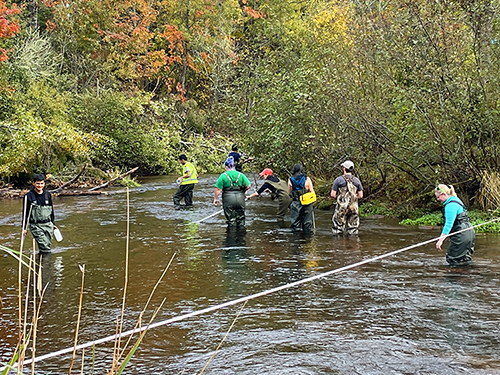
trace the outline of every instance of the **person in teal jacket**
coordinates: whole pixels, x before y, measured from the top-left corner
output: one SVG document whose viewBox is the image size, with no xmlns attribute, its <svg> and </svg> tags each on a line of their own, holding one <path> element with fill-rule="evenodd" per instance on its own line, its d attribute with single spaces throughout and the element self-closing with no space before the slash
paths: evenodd
<svg viewBox="0 0 500 375">
<path fill-rule="evenodd" d="M 472 260 L 472 255 L 474 251 L 475 237 L 475 233 L 474 229 L 466 230 L 460 233 L 452 234 L 456 232 L 471 227 L 468 214 L 464 204 L 456 195 L 454 187 L 450 185 L 440 184 L 435 189 L 436 199 L 444 204 L 444 226 L 440 237 L 436 244 L 436 248 L 440 249 L 446 237 L 451 233 L 449 246 L 447 250 L 446 259 L 449 265 L 462 265 L 469 264 Z"/>
<path fill-rule="evenodd" d="M 247 177 L 241 172 L 235 170 L 235 164 L 233 156 L 229 156 L 224 164 L 226 171 L 220 175 L 215 185 L 214 200 L 213 204 L 217 207 L 219 195 L 222 193 L 222 199 L 224 212 L 228 228 L 235 227 L 245 227 L 245 191 L 249 189 L 251 184 Z"/>
</svg>

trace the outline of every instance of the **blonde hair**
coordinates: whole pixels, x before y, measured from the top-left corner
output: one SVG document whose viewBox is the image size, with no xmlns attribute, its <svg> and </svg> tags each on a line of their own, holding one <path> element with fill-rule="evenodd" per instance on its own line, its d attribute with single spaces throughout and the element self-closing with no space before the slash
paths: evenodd
<svg viewBox="0 0 500 375">
<path fill-rule="evenodd" d="M 435 191 L 441 193 L 441 194 L 445 194 L 449 196 L 457 196 L 454 187 L 451 185 L 439 184 L 435 189 Z"/>
</svg>

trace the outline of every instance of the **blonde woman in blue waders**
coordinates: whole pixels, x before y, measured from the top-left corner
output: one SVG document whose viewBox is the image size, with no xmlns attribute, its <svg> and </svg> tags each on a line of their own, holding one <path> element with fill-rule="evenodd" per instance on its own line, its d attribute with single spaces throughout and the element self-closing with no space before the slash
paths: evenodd
<svg viewBox="0 0 500 375">
<path fill-rule="evenodd" d="M 180 185 L 177 191 L 173 197 L 173 201 L 175 209 L 178 210 L 181 208 L 180 203 L 182 199 L 184 199 L 186 208 L 192 207 L 192 201 L 194 185 L 198 183 L 197 176 L 197 172 L 195 166 L 191 163 L 187 161 L 187 156 L 183 154 L 179 156 L 179 160 L 183 167 L 182 171 L 183 175 L 178 179 Z"/>
<path fill-rule="evenodd" d="M 335 179 L 332 188 L 330 196 L 337 199 L 334 213 L 332 219 L 332 231 L 334 235 L 342 235 L 340 234 L 354 235 L 358 235 L 359 219 L 359 213 L 358 200 L 363 197 L 363 187 L 360 180 L 354 176 L 354 163 L 348 160 L 341 164 L 343 170 L 343 174 Z"/>
<path fill-rule="evenodd" d="M 436 248 L 440 249 L 446 237 L 450 234 L 471 227 L 467 211 L 462 201 L 457 197 L 453 186 L 449 185 L 439 184 L 435 190 L 436 199 L 444 205 L 444 226 L 440 237 L 436 244 Z M 457 266 L 469 264 L 472 260 L 472 254 L 474 251 L 475 237 L 475 233 L 474 229 L 469 229 L 457 234 L 450 235 L 450 243 L 447 250 L 446 259 L 449 265 L 453 266 Z"/>
<path fill-rule="evenodd" d="M 292 201 L 290 205 L 290 214 L 291 224 L 290 228 L 294 231 L 298 231 L 302 230 L 304 234 L 309 234 L 312 232 L 314 216 L 313 215 L 313 204 L 303 205 L 300 200 L 300 196 L 309 192 L 314 192 L 313 184 L 310 178 L 305 175 L 303 168 L 301 164 L 295 164 L 292 170 L 292 175 L 288 181 L 288 190 Z"/>
<path fill-rule="evenodd" d="M 224 212 L 228 228 L 245 226 L 245 191 L 249 189 L 251 184 L 247 177 L 241 172 L 235 171 L 235 163 L 233 157 L 231 156 L 227 158 L 224 164 L 226 171 L 220 175 L 215 185 L 214 200 L 213 204 L 217 207 L 219 195 L 222 193 L 222 199 Z"/>
<path fill-rule="evenodd" d="M 57 228 L 54 223 L 55 220 L 51 194 L 45 190 L 45 182 L 46 178 L 44 174 L 34 174 L 33 185 L 30 191 L 26 194 L 23 200 L 23 237 L 27 234 L 26 226 L 28 226 L 38 246 L 39 252 L 46 253 L 51 251 L 52 237 L 55 229 Z"/>
</svg>

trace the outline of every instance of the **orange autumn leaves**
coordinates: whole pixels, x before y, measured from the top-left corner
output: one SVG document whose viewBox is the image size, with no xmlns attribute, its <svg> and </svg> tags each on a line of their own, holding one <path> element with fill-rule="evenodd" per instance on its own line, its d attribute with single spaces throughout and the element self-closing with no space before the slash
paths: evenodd
<svg viewBox="0 0 500 375">
<path fill-rule="evenodd" d="M 0 39 L 6 39 L 11 37 L 15 35 L 19 30 L 19 23 L 17 19 L 13 17 L 21 12 L 21 9 L 14 3 L 12 7 L 8 8 L 5 3 L 5 0 L 0 0 Z M 0 47 L 0 62 L 8 60 L 7 52 L 5 49 Z"/>
<path fill-rule="evenodd" d="M 70 35 L 75 47 L 75 53 L 84 49 L 92 59 L 97 62 L 103 71 L 108 72 L 121 82 L 140 89 L 176 92 L 181 98 L 185 95 L 189 80 L 211 70 L 209 66 L 217 57 L 218 40 L 231 38 L 231 27 L 224 28 L 219 25 L 221 19 L 236 24 L 238 18 L 245 16 L 255 18 L 264 18 L 264 13 L 247 4 L 247 0 L 243 0 L 238 8 L 238 1 L 233 1 L 234 5 L 211 0 L 196 0 L 189 2 L 173 0 L 71 0 L 43 0 L 43 5 L 52 10 L 52 16 L 46 22 L 46 30 L 63 35 Z M 231 15 L 224 13 L 234 11 Z"/>
</svg>

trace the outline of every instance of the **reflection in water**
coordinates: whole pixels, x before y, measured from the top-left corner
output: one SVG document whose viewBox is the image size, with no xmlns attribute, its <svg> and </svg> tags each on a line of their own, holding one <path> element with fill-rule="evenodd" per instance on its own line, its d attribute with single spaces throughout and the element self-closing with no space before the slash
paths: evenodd
<svg viewBox="0 0 500 375">
<path fill-rule="evenodd" d="M 303 268 L 309 269 L 312 271 L 317 269 L 319 265 L 320 258 L 318 254 L 318 245 L 314 235 L 310 234 L 305 234 L 301 232 L 292 232 L 290 236 L 290 249 L 292 253 L 300 263 L 300 267 Z"/>
<path fill-rule="evenodd" d="M 229 250 L 237 249 L 246 248 L 246 232 L 247 234 L 246 228 L 236 228 L 228 227 L 226 230 L 226 234 L 225 239 L 223 244 L 223 248 L 226 252 Z"/>
<path fill-rule="evenodd" d="M 200 252 L 199 245 L 201 241 L 201 237 L 198 233 L 198 224 L 191 222 L 184 222 L 185 225 L 181 234 L 182 239 L 179 244 L 186 259 L 186 264 L 189 270 L 195 270 L 200 268 L 202 260 L 202 253 Z"/>
<path fill-rule="evenodd" d="M 240 296 L 245 294 L 245 287 L 244 286 L 249 280 L 251 273 L 250 254 L 247 245 L 246 236 L 247 232 L 245 228 L 227 227 L 226 233 L 222 247 L 222 251 L 221 255 L 222 265 L 225 271 L 225 275 L 224 282 L 228 291 L 228 294 L 232 296 Z"/>
<path fill-rule="evenodd" d="M 500 294 L 500 236 L 478 236 L 474 267 L 463 269 L 446 269 L 443 254 L 438 254 L 432 244 L 284 291 L 250 301 L 211 365 L 210 373 L 247 375 L 262 374 L 406 374 L 475 375 L 500 374 Z M 174 211 L 171 199 L 176 190 L 175 177 L 148 178 L 140 192 L 131 191 L 131 230 L 130 275 L 125 312 L 127 324 L 132 326 L 151 290 L 173 253 L 177 255 L 164 281 L 159 287 L 146 314 L 152 316 L 155 307 L 167 296 L 157 320 L 219 304 L 234 298 L 256 293 L 366 259 L 434 237 L 440 234 L 412 227 L 401 227 L 393 220 L 371 219 L 363 221 L 359 237 L 331 237 L 331 212 L 316 210 L 316 234 L 307 236 L 276 228 L 276 207 L 272 201 L 246 205 L 247 230 L 227 231 L 221 214 L 198 224 L 192 223 L 215 212 L 212 203 L 214 176 L 203 176 L 197 186 L 194 210 Z M 86 264 L 84 302 L 79 343 L 114 334 L 123 294 L 125 215 L 125 201 L 123 193 L 105 196 L 69 198 L 55 202 L 63 215 L 57 220 L 64 229 L 65 238 L 56 251 L 41 258 L 43 283 L 48 285 L 42 306 L 36 352 L 41 355 L 73 345 L 81 274 L 77 264 Z M 208 358 L 206 348 L 223 334 L 235 317 L 235 309 L 229 308 L 149 331 L 127 369 L 132 373 L 198 374 Z M 8 361 L 17 341 L 17 264 L 12 258 L 0 258 L 0 295 L 3 305 L 0 317 L 0 362 Z M 0 218 L 16 218 L 0 221 L 0 237 L 2 245 L 18 248 L 20 202 L 3 202 L 0 206 Z M 37 363 L 37 373 L 59 373 L 70 364 L 67 356 Z M 112 345 L 96 347 L 96 373 L 107 373 L 112 355 Z M 85 365 L 84 373 L 91 373 L 90 364 Z"/>
<path fill-rule="evenodd" d="M 447 266 L 444 277 L 447 283 L 447 287 L 444 294 L 444 318 L 446 330 L 445 337 L 448 344 L 457 351 L 463 351 L 468 344 L 468 339 L 462 334 L 469 324 L 475 321 L 467 307 L 470 297 L 467 291 L 468 285 L 471 281 L 470 277 L 474 277 L 471 271 L 473 266 L 467 265 L 459 268 Z"/>
<path fill-rule="evenodd" d="M 57 255 L 52 253 L 37 253 L 37 263 L 41 268 L 41 282 L 39 286 L 44 292 L 44 299 L 50 302 L 54 296 L 57 288 L 61 287 L 62 283 L 62 278 L 64 269 L 63 260 L 62 256 Z"/>
</svg>

